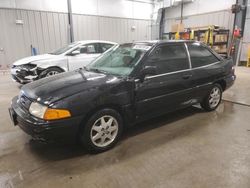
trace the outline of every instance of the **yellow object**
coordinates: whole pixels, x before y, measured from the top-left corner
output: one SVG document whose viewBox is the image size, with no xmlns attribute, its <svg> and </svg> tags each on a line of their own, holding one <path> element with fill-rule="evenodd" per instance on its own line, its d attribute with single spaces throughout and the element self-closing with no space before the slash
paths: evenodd
<svg viewBox="0 0 250 188">
<path fill-rule="evenodd" d="M 175 36 L 175 40 L 179 40 L 180 39 L 180 35 L 179 32 L 176 32 Z"/>
<path fill-rule="evenodd" d="M 213 29 L 210 28 L 209 44 L 212 45 L 213 45 Z"/>
<path fill-rule="evenodd" d="M 248 48 L 248 52 L 247 63 L 247 67 L 250 67 L 250 45 Z"/>
<path fill-rule="evenodd" d="M 52 109 L 48 108 L 45 113 L 44 115 L 44 119 L 47 120 L 54 120 L 66 118 L 71 117 L 71 115 L 69 111 L 68 110 L 58 109 Z"/>
<path fill-rule="evenodd" d="M 207 45 L 208 41 L 208 35 L 209 31 L 206 31 L 205 34 L 204 39 L 204 41 Z"/>
<path fill-rule="evenodd" d="M 213 45 L 213 27 L 209 27 L 209 28 L 205 33 L 205 40 L 204 41 L 206 44 Z"/>
<path fill-rule="evenodd" d="M 190 40 L 194 40 L 194 30 L 192 30 L 190 34 Z"/>
</svg>

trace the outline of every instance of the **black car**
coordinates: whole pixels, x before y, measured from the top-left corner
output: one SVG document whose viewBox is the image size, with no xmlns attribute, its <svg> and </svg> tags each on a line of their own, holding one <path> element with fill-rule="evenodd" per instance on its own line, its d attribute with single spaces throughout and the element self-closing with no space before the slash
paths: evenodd
<svg viewBox="0 0 250 188">
<path fill-rule="evenodd" d="M 11 107 L 9 111 L 14 124 L 18 126 L 34 138 L 42 140 L 54 140 L 72 138 L 78 138 L 88 150 L 97 152 L 104 151 L 114 146 L 121 136 L 122 131 L 125 127 L 165 113 L 190 106 L 199 103 L 205 110 L 210 111 L 215 110 L 220 103 L 223 91 L 232 85 L 236 77 L 234 73 L 234 67 L 230 58 L 223 58 L 206 46 L 201 43 L 193 41 L 148 41 L 144 42 L 130 43 L 118 45 L 109 50 L 87 67 L 70 72 L 59 74 L 53 77 L 45 78 L 23 86 L 21 90 L 20 95 L 13 98 Z"/>
</svg>

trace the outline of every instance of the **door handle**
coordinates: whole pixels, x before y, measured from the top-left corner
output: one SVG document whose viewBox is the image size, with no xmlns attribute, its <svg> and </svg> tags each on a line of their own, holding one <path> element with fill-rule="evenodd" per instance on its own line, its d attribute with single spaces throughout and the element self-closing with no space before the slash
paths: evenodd
<svg viewBox="0 0 250 188">
<path fill-rule="evenodd" d="M 192 75 L 192 74 L 185 74 L 181 77 L 184 79 L 188 79 L 193 76 Z"/>
</svg>

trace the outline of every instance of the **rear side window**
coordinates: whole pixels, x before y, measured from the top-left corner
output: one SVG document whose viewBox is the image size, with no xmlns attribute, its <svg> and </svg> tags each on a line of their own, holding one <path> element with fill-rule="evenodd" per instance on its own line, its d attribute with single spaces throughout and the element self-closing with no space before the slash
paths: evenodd
<svg viewBox="0 0 250 188">
<path fill-rule="evenodd" d="M 184 44 L 166 44 L 168 45 L 163 45 L 157 48 L 153 53 L 149 59 L 148 64 L 150 64 L 152 66 L 156 66 L 157 68 L 157 74 L 161 74 L 173 72 L 187 69 L 189 68 L 189 64 L 187 55 L 186 50 L 184 46 Z"/>
<path fill-rule="evenodd" d="M 219 59 L 209 51 L 209 50 L 198 43 L 191 43 L 193 44 L 188 44 L 188 48 L 190 55 L 192 66 L 194 68 L 208 65 L 219 61 Z"/>
<path fill-rule="evenodd" d="M 99 52 L 98 51 L 98 44 L 94 43 L 93 44 L 89 44 L 83 45 L 74 50 L 75 52 L 75 50 L 79 50 L 81 54 L 90 54 L 101 53 Z"/>
<path fill-rule="evenodd" d="M 105 52 L 106 51 L 114 45 L 112 44 L 104 43 L 100 43 L 100 47 L 102 52 Z"/>
</svg>

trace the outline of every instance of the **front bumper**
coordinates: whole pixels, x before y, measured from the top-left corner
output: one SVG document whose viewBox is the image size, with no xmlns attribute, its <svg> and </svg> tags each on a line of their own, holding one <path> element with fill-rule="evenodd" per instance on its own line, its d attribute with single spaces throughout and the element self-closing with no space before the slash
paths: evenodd
<svg viewBox="0 0 250 188">
<path fill-rule="evenodd" d="M 31 82 L 37 79 L 38 78 L 38 74 L 37 74 L 36 70 L 28 70 L 22 69 L 19 67 L 13 67 L 15 68 L 11 68 L 11 75 L 13 80 L 19 83 L 23 84 Z"/>
<path fill-rule="evenodd" d="M 27 109 L 25 109 L 22 105 L 17 102 L 18 97 L 13 97 L 11 106 L 9 109 L 10 115 L 14 125 L 18 125 L 22 130 L 33 137 L 34 139 L 44 141 L 67 140 L 67 141 L 71 140 L 75 140 L 76 137 L 78 133 L 82 118 L 80 117 L 76 117 L 59 120 L 51 121 L 47 121 L 36 118 L 29 114 Z"/>
</svg>

